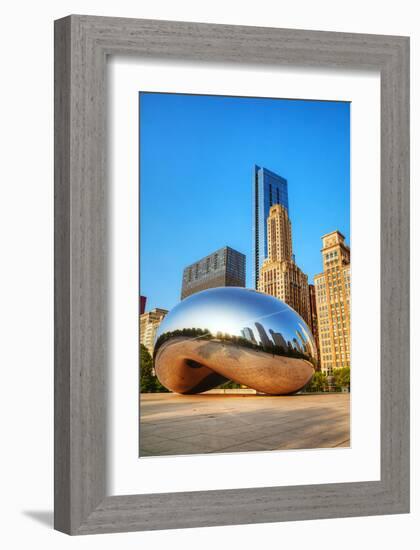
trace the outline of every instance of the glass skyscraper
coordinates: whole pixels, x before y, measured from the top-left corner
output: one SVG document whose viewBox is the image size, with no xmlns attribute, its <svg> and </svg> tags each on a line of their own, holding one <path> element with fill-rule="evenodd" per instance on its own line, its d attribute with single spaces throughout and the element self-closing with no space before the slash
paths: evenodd
<svg viewBox="0 0 420 550">
<path fill-rule="evenodd" d="M 279 204 L 285 207 L 288 214 L 288 189 L 287 180 L 265 168 L 255 165 L 253 175 L 253 269 L 254 285 L 257 289 L 260 271 L 263 261 L 268 256 L 267 237 L 267 219 L 269 215 L 270 209 L 273 204 Z"/>
</svg>

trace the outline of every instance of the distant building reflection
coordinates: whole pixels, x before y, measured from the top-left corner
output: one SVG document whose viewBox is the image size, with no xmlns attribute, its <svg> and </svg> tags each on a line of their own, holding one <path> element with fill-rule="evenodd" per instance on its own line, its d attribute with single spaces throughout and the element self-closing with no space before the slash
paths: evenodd
<svg viewBox="0 0 420 550">
<path fill-rule="evenodd" d="M 304 351 L 304 350 L 301 345 L 296 338 L 293 338 L 293 342 L 294 346 L 292 346 L 300 352 L 303 353 Z"/>
<path fill-rule="evenodd" d="M 306 342 L 304 337 L 299 330 L 296 330 L 296 333 L 300 342 L 301 347 L 302 347 L 305 352 L 309 352 L 310 350 L 308 349 L 307 342 Z"/>
<path fill-rule="evenodd" d="M 276 346 L 281 347 L 279 348 L 287 349 L 287 343 L 281 333 L 273 331 L 271 328 L 269 331 L 274 342 Z"/>
<path fill-rule="evenodd" d="M 253 331 L 250 327 L 244 327 L 241 331 L 242 336 L 251 342 L 255 344 L 257 344 Z"/>
<path fill-rule="evenodd" d="M 268 348 L 273 347 L 273 343 L 268 336 L 265 329 L 261 323 L 257 322 L 255 322 L 255 326 L 258 332 L 261 343 L 264 349 Z"/>
</svg>

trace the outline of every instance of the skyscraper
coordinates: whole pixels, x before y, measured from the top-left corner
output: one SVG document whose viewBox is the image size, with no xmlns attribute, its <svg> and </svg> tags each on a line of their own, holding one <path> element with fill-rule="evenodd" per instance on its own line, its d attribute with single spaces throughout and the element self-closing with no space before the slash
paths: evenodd
<svg viewBox="0 0 420 550">
<path fill-rule="evenodd" d="M 309 319 L 310 321 L 309 326 L 314 337 L 318 353 L 319 357 L 319 349 L 318 326 L 318 321 L 316 303 L 316 296 L 315 287 L 313 284 L 309 284 L 309 307 L 310 311 Z"/>
<path fill-rule="evenodd" d="M 267 227 L 266 223 L 271 206 L 275 204 L 279 204 L 285 207 L 288 213 L 288 191 L 287 180 L 265 168 L 255 165 L 253 173 L 253 267 L 254 285 L 257 290 L 260 271 L 264 260 L 268 256 L 267 237 Z"/>
<path fill-rule="evenodd" d="M 161 322 L 168 312 L 168 310 L 156 308 L 140 315 L 140 343 L 144 345 L 148 350 L 151 355 L 153 355 L 154 341 L 157 330 Z"/>
<path fill-rule="evenodd" d="M 276 204 L 271 207 L 267 223 L 268 249 L 268 258 L 263 262 L 258 283 L 258 290 L 276 297 L 284 301 L 300 314 L 303 319 L 310 325 L 310 315 L 308 278 L 295 263 L 292 247 L 292 238 L 291 225 L 287 210 L 283 205 Z"/>
<path fill-rule="evenodd" d="M 321 369 L 328 374 L 332 374 L 333 368 L 350 367 L 350 249 L 344 242 L 345 238 L 339 231 L 335 231 L 322 237 L 323 273 L 316 275 L 314 278 L 318 319 L 318 330 L 321 364 Z"/>
<path fill-rule="evenodd" d="M 181 296 L 181 300 L 199 291 L 211 288 L 223 286 L 234 286 L 245 287 L 245 255 L 229 247 L 224 247 L 194 263 L 184 269 L 183 274 Z"/>
</svg>

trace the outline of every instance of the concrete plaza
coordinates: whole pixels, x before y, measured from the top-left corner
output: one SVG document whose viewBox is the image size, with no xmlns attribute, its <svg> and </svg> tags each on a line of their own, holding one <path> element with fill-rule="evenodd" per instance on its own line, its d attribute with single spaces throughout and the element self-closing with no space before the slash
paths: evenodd
<svg viewBox="0 0 420 550">
<path fill-rule="evenodd" d="M 169 393 L 141 395 L 140 456 L 175 455 L 275 450 L 286 449 L 312 449 L 350 446 L 350 393 L 330 393 L 309 395 L 277 396 L 242 394 L 233 395 L 225 394 L 213 394 L 181 395 Z"/>
</svg>

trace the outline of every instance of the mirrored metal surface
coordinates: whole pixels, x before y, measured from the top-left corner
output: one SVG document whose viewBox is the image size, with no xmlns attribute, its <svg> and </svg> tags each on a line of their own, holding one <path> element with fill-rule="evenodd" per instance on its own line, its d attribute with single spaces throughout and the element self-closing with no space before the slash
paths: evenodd
<svg viewBox="0 0 420 550">
<path fill-rule="evenodd" d="M 216 387 L 228 379 L 261 392 L 271 394 L 289 394 L 300 390 L 312 377 L 316 360 L 316 347 L 310 330 L 301 317 L 285 303 L 276 298 L 253 290 L 236 287 L 219 287 L 196 293 L 175 306 L 163 320 L 157 332 L 154 351 L 154 363 L 156 375 L 164 386 L 177 393 L 198 393 Z"/>
</svg>

